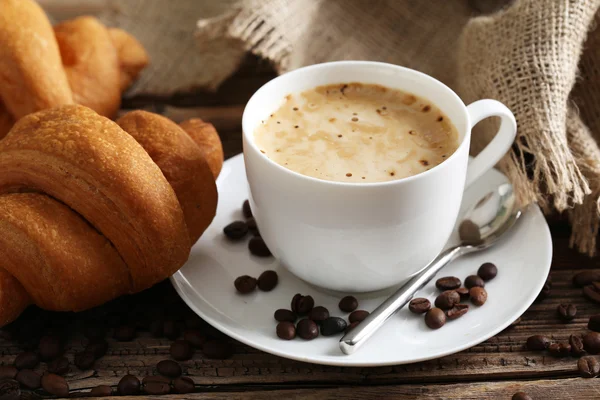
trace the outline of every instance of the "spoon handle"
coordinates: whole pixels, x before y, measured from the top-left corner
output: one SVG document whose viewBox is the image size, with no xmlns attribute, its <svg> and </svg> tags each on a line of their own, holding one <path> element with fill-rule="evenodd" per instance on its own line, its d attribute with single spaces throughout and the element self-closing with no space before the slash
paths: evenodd
<svg viewBox="0 0 600 400">
<path fill-rule="evenodd" d="M 379 306 L 365 319 L 358 325 L 342 337 L 339 343 L 340 348 L 345 354 L 349 355 L 353 353 L 363 344 L 393 315 L 402 308 L 413 298 L 414 294 L 424 286 L 446 265 L 464 253 L 465 246 L 455 246 L 446 250 L 441 253 L 418 274 L 412 278 L 387 299 Z"/>
</svg>

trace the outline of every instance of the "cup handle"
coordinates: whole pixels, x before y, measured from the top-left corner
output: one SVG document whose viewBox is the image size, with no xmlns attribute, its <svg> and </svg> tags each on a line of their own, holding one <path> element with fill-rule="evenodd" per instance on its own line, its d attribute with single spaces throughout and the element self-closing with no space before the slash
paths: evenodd
<svg viewBox="0 0 600 400">
<path fill-rule="evenodd" d="M 488 99 L 484 99 L 474 102 L 467 106 L 467 111 L 470 117 L 471 124 L 470 129 L 483 119 L 494 116 L 501 117 L 501 122 L 498 132 L 489 144 L 469 163 L 467 173 L 465 187 L 467 187 L 495 165 L 510 149 L 516 136 L 517 124 L 514 116 L 510 110 L 503 104 L 495 100 Z"/>
</svg>

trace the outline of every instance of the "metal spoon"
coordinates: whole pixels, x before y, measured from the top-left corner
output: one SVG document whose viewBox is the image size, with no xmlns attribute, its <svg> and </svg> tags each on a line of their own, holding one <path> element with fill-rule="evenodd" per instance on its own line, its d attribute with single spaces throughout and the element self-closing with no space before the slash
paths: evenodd
<svg viewBox="0 0 600 400">
<path fill-rule="evenodd" d="M 393 315 L 402 308 L 413 298 L 414 294 L 424 286 L 444 267 L 454 260 L 463 255 L 487 249 L 494 244 L 512 227 L 522 214 L 521 210 L 517 208 L 512 185 L 508 184 L 502 184 L 495 190 L 487 194 L 474 205 L 465 215 L 459 227 L 460 244 L 445 250 L 441 253 L 417 275 L 412 278 L 379 306 L 364 320 L 349 332 L 343 336 L 339 343 L 340 349 L 346 354 L 352 354 L 363 344 Z"/>
</svg>

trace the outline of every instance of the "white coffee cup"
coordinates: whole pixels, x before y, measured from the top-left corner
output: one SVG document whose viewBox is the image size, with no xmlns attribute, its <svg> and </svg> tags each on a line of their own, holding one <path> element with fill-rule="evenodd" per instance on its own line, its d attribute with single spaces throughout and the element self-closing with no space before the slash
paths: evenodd
<svg viewBox="0 0 600 400">
<path fill-rule="evenodd" d="M 465 188 L 497 163 L 510 148 L 516 134 L 516 119 L 507 107 L 495 100 L 480 100 L 466 106 L 452 90 L 438 80 L 417 71 L 385 63 L 357 61 L 342 61 L 315 65 L 291 71 L 268 82 L 252 96 L 245 108 L 242 121 L 244 157 L 250 192 L 250 204 L 262 237 L 276 258 L 296 276 L 316 286 L 344 292 L 362 292 L 378 290 L 402 283 L 427 265 L 443 248 L 451 233 L 457 217 Z M 375 183 L 348 183 L 322 180 L 297 173 L 274 162 L 260 152 L 253 138 L 256 127 L 281 105 L 286 95 L 305 91 L 318 86 L 349 82 L 376 84 L 412 93 L 435 104 L 451 119 L 459 134 L 460 146 L 447 160 L 425 172 L 398 180 Z M 497 135 L 479 155 L 469 162 L 469 148 L 472 127 L 481 120 L 493 116 L 500 117 L 501 124 Z"/>
</svg>

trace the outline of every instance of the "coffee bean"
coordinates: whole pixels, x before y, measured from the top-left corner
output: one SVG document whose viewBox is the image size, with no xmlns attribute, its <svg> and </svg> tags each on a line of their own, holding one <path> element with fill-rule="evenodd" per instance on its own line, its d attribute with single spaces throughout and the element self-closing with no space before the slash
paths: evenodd
<svg viewBox="0 0 600 400">
<path fill-rule="evenodd" d="M 583 293 L 585 297 L 592 301 L 596 303 L 600 303 L 600 282 L 594 282 L 590 285 L 588 285 L 583 288 Z"/>
<path fill-rule="evenodd" d="M 270 257 L 272 254 L 263 239 L 259 236 L 254 236 L 256 237 L 251 238 L 248 244 L 248 246 L 250 253 L 256 256 L 261 257 Z"/>
<path fill-rule="evenodd" d="M 170 340 L 175 340 L 180 337 L 181 331 L 180 326 L 178 325 L 176 321 L 170 320 L 168 320 L 164 322 L 163 327 L 163 333 L 166 338 Z"/>
<path fill-rule="evenodd" d="M 446 313 L 448 319 L 453 320 L 459 318 L 467 313 L 469 309 L 469 305 L 465 304 L 460 304 L 460 303 L 455 305 L 450 309 L 449 309 Z"/>
<path fill-rule="evenodd" d="M 249 230 L 247 223 L 243 221 L 234 221 L 223 228 L 223 232 L 226 237 L 232 241 L 236 241 L 240 240 L 246 236 Z"/>
<path fill-rule="evenodd" d="M 493 263 L 487 262 L 480 266 L 477 272 L 477 275 L 483 279 L 484 281 L 488 281 L 496 277 L 497 275 L 497 268 Z"/>
<path fill-rule="evenodd" d="M 428 327 L 432 329 L 439 329 L 445 324 L 446 320 L 446 316 L 441 308 L 432 308 L 426 313 L 425 318 L 425 322 Z"/>
<path fill-rule="evenodd" d="M 42 361 L 49 361 L 54 359 L 58 357 L 62 352 L 62 347 L 60 339 L 56 336 L 43 336 L 40 340 L 38 350 L 39 356 Z"/>
<path fill-rule="evenodd" d="M 48 372 L 59 375 L 64 375 L 69 372 L 69 361 L 65 356 L 54 359 L 52 362 L 51 361 L 48 365 Z"/>
<path fill-rule="evenodd" d="M 278 280 L 278 276 L 276 272 L 272 270 L 267 270 L 260 275 L 258 279 L 258 288 L 262 291 L 268 292 L 272 290 L 277 286 Z"/>
<path fill-rule="evenodd" d="M 443 277 L 438 279 L 435 284 L 437 288 L 441 291 L 453 290 L 458 288 L 460 287 L 462 283 L 460 279 L 456 277 L 450 276 L 446 277 Z"/>
<path fill-rule="evenodd" d="M 191 343 L 185 340 L 176 340 L 171 344 L 170 349 L 170 353 L 172 358 L 178 361 L 183 361 L 188 360 L 192 358 L 194 352 Z"/>
<path fill-rule="evenodd" d="M 481 306 L 486 302 L 487 298 L 487 293 L 485 289 L 477 286 L 470 289 L 470 298 L 472 303 L 477 306 Z"/>
<path fill-rule="evenodd" d="M 436 307 L 440 308 L 443 310 L 447 310 L 451 308 L 456 304 L 460 303 L 460 296 L 456 291 L 452 290 L 447 290 L 443 292 L 436 298 L 434 303 Z"/>
<path fill-rule="evenodd" d="M 296 317 L 295 313 L 289 310 L 285 309 L 279 309 L 275 311 L 274 316 L 275 320 L 279 322 L 290 322 L 294 323 L 296 321 Z"/>
<path fill-rule="evenodd" d="M 153 337 L 158 338 L 162 337 L 164 334 L 163 328 L 164 324 L 164 321 L 160 319 L 151 322 L 149 329 L 150 332 Z"/>
<path fill-rule="evenodd" d="M 16 380 L 8 378 L 0 378 L 0 400 L 19 400 L 21 397 L 21 391 L 19 383 Z"/>
<path fill-rule="evenodd" d="M 120 395 L 124 396 L 128 396 L 135 395 L 139 394 L 141 385 L 139 379 L 133 375 L 129 374 L 121 378 L 121 379 L 118 383 L 117 387 L 117 391 Z"/>
<path fill-rule="evenodd" d="M 340 300 L 339 305 L 340 310 L 346 312 L 351 312 L 357 309 L 358 307 L 358 300 L 353 296 L 345 296 Z"/>
<path fill-rule="evenodd" d="M 170 393 L 171 389 L 169 383 L 155 381 L 151 381 L 144 385 L 143 386 L 143 392 L 150 395 L 164 395 Z"/>
<path fill-rule="evenodd" d="M 477 275 L 469 275 L 465 280 L 465 287 L 469 289 L 473 287 L 484 287 L 485 283 L 483 279 Z"/>
<path fill-rule="evenodd" d="M 331 336 L 339 333 L 345 330 L 348 326 L 345 320 L 341 318 L 337 317 L 329 317 L 321 323 L 321 328 L 320 333 L 324 336 Z"/>
<path fill-rule="evenodd" d="M 107 397 L 112 396 L 112 389 L 110 386 L 106 385 L 100 385 L 91 389 L 89 393 L 89 397 Z"/>
<path fill-rule="evenodd" d="M 136 331 L 135 327 L 127 325 L 123 325 L 115 329 L 113 336 L 115 340 L 122 342 L 128 342 L 133 340 L 136 336 Z"/>
<path fill-rule="evenodd" d="M 596 354 L 600 353 L 600 333 L 594 332 L 590 332 L 583 336 L 583 341 L 584 349 L 590 354 Z"/>
<path fill-rule="evenodd" d="M 541 351 L 545 350 L 550 346 L 551 342 L 551 341 L 548 337 L 541 335 L 533 335 L 528 338 L 526 344 L 528 349 L 532 351 Z"/>
<path fill-rule="evenodd" d="M 315 338 L 319 335 L 319 330 L 317 324 L 313 321 L 309 319 L 303 319 L 298 322 L 296 327 L 296 331 L 299 337 L 306 340 L 311 340 Z"/>
<path fill-rule="evenodd" d="M 204 343 L 206 340 L 206 336 L 203 335 L 199 330 L 195 329 L 189 329 L 185 331 L 183 336 L 184 340 L 188 341 L 193 347 L 197 348 L 201 348 Z"/>
<path fill-rule="evenodd" d="M 15 377 L 18 372 L 17 368 L 13 366 L 9 366 L 5 365 L 7 366 L 0 366 L 0 379 L 7 378 L 12 379 L 16 378 Z"/>
<path fill-rule="evenodd" d="M 573 279 L 573 283 L 575 286 L 582 287 L 592 284 L 594 282 L 600 282 L 600 270 L 588 270 L 580 272 L 574 275 Z"/>
<path fill-rule="evenodd" d="M 108 348 L 108 344 L 105 339 L 100 339 L 89 343 L 85 348 L 84 352 L 88 352 L 93 354 L 96 359 L 98 359 L 102 357 L 107 353 Z"/>
<path fill-rule="evenodd" d="M 512 400 L 533 400 L 527 393 L 523 392 L 517 392 L 512 396 Z"/>
<path fill-rule="evenodd" d="M 535 301 L 538 302 L 543 300 L 549 296 L 551 292 L 552 284 L 551 276 L 549 274 L 548 276 L 545 283 L 537 297 Z"/>
<path fill-rule="evenodd" d="M 412 300 L 411 300 L 409 304 L 409 310 L 414 313 L 417 314 L 422 314 L 426 312 L 431 308 L 431 304 L 429 300 L 425 298 L 416 298 Z"/>
<path fill-rule="evenodd" d="M 294 295 L 291 301 L 291 309 L 296 315 L 297 313 L 299 300 L 303 297 L 300 293 L 298 293 Z"/>
<path fill-rule="evenodd" d="M 182 394 L 193 393 L 195 390 L 195 385 L 194 381 L 190 378 L 186 376 L 184 377 L 180 377 L 174 380 L 173 383 L 173 389 L 175 393 Z"/>
<path fill-rule="evenodd" d="M 591 356 L 587 356 L 579 359 L 577 363 L 578 368 L 580 375 L 584 378 L 594 378 L 600 374 L 600 363 L 595 357 Z"/>
<path fill-rule="evenodd" d="M 231 357 L 233 353 L 233 350 L 231 346 L 227 341 L 223 340 L 209 340 L 204 344 L 202 349 L 203 353 L 207 358 L 214 359 L 226 359 Z"/>
<path fill-rule="evenodd" d="M 600 332 L 600 314 L 598 314 L 590 316 L 587 327 L 588 327 L 588 329 L 596 332 Z"/>
<path fill-rule="evenodd" d="M 81 371 L 91 369 L 96 359 L 95 355 L 93 353 L 84 351 L 79 353 L 75 354 L 74 359 L 74 363 Z"/>
<path fill-rule="evenodd" d="M 370 313 L 368 311 L 362 310 L 355 310 L 350 314 L 348 318 L 350 323 L 363 321 Z"/>
<path fill-rule="evenodd" d="M 158 362 L 156 366 L 157 372 L 162 375 L 167 377 L 174 378 L 178 377 L 182 374 L 182 370 L 180 365 L 176 362 L 171 360 L 163 360 Z"/>
<path fill-rule="evenodd" d="M 254 291 L 257 285 L 257 279 L 248 275 L 244 275 L 235 279 L 234 284 L 237 291 L 242 294 L 246 294 L 250 293 Z"/>
<path fill-rule="evenodd" d="M 298 299 L 296 313 L 300 315 L 305 315 L 307 314 L 313 309 L 314 305 L 314 299 L 309 295 L 301 297 L 299 300 Z"/>
<path fill-rule="evenodd" d="M 170 384 L 171 382 L 170 378 L 158 375 L 153 375 L 151 376 L 147 376 L 142 379 L 142 385 L 145 385 L 150 382 L 158 382 Z"/>
<path fill-rule="evenodd" d="M 548 348 L 548 352 L 552 355 L 556 357 L 565 357 L 569 355 L 571 351 L 571 347 L 569 344 L 561 343 L 552 343 Z"/>
<path fill-rule="evenodd" d="M 44 390 L 49 393 L 55 396 L 60 397 L 68 397 L 69 393 L 69 386 L 66 380 L 62 377 L 58 375 L 52 373 L 48 373 L 43 375 L 41 379 L 41 385 Z"/>
<path fill-rule="evenodd" d="M 250 217 L 247 221 L 248 228 L 250 232 L 256 236 L 260 236 L 257 224 L 255 218 Z"/>
<path fill-rule="evenodd" d="M 560 304 L 557 308 L 557 312 L 558 316 L 562 321 L 567 322 L 572 321 L 575 317 L 577 312 L 577 308 L 575 305 L 571 304 Z"/>
<path fill-rule="evenodd" d="M 242 207 L 242 211 L 245 218 L 251 218 L 252 216 L 252 212 L 250 207 L 249 200 L 245 200 Z"/>
<path fill-rule="evenodd" d="M 20 370 L 23 369 L 32 369 L 36 367 L 39 363 L 39 358 L 37 354 L 31 351 L 27 351 L 19 354 L 15 359 L 14 364 L 16 368 Z"/>
<path fill-rule="evenodd" d="M 469 299 L 469 289 L 468 289 L 465 287 L 461 287 L 455 290 L 459 295 L 461 300 L 461 301 L 465 301 Z"/>
<path fill-rule="evenodd" d="M 569 343 L 571 346 L 571 351 L 573 355 L 577 356 L 581 356 L 585 354 L 586 354 L 583 343 L 582 339 L 578 336 L 574 335 L 570 335 L 569 339 Z"/>
<path fill-rule="evenodd" d="M 276 329 L 276 333 L 278 337 L 284 340 L 291 340 L 295 338 L 296 334 L 296 328 L 293 322 L 286 321 L 282 321 L 277 324 Z"/>
<path fill-rule="evenodd" d="M 16 374 L 15 380 L 19 382 L 24 388 L 32 390 L 38 389 L 41 385 L 41 376 L 37 373 L 29 369 L 22 369 Z"/>
<path fill-rule="evenodd" d="M 345 332 L 346 333 L 350 332 L 353 328 L 360 324 L 359 320 L 350 324 L 346 327 Z"/>
<path fill-rule="evenodd" d="M 318 307 L 315 307 L 309 312 L 308 317 L 311 320 L 317 323 L 320 323 L 326 319 L 329 318 L 329 312 L 326 307 L 320 306 L 316 306 Z"/>
</svg>

